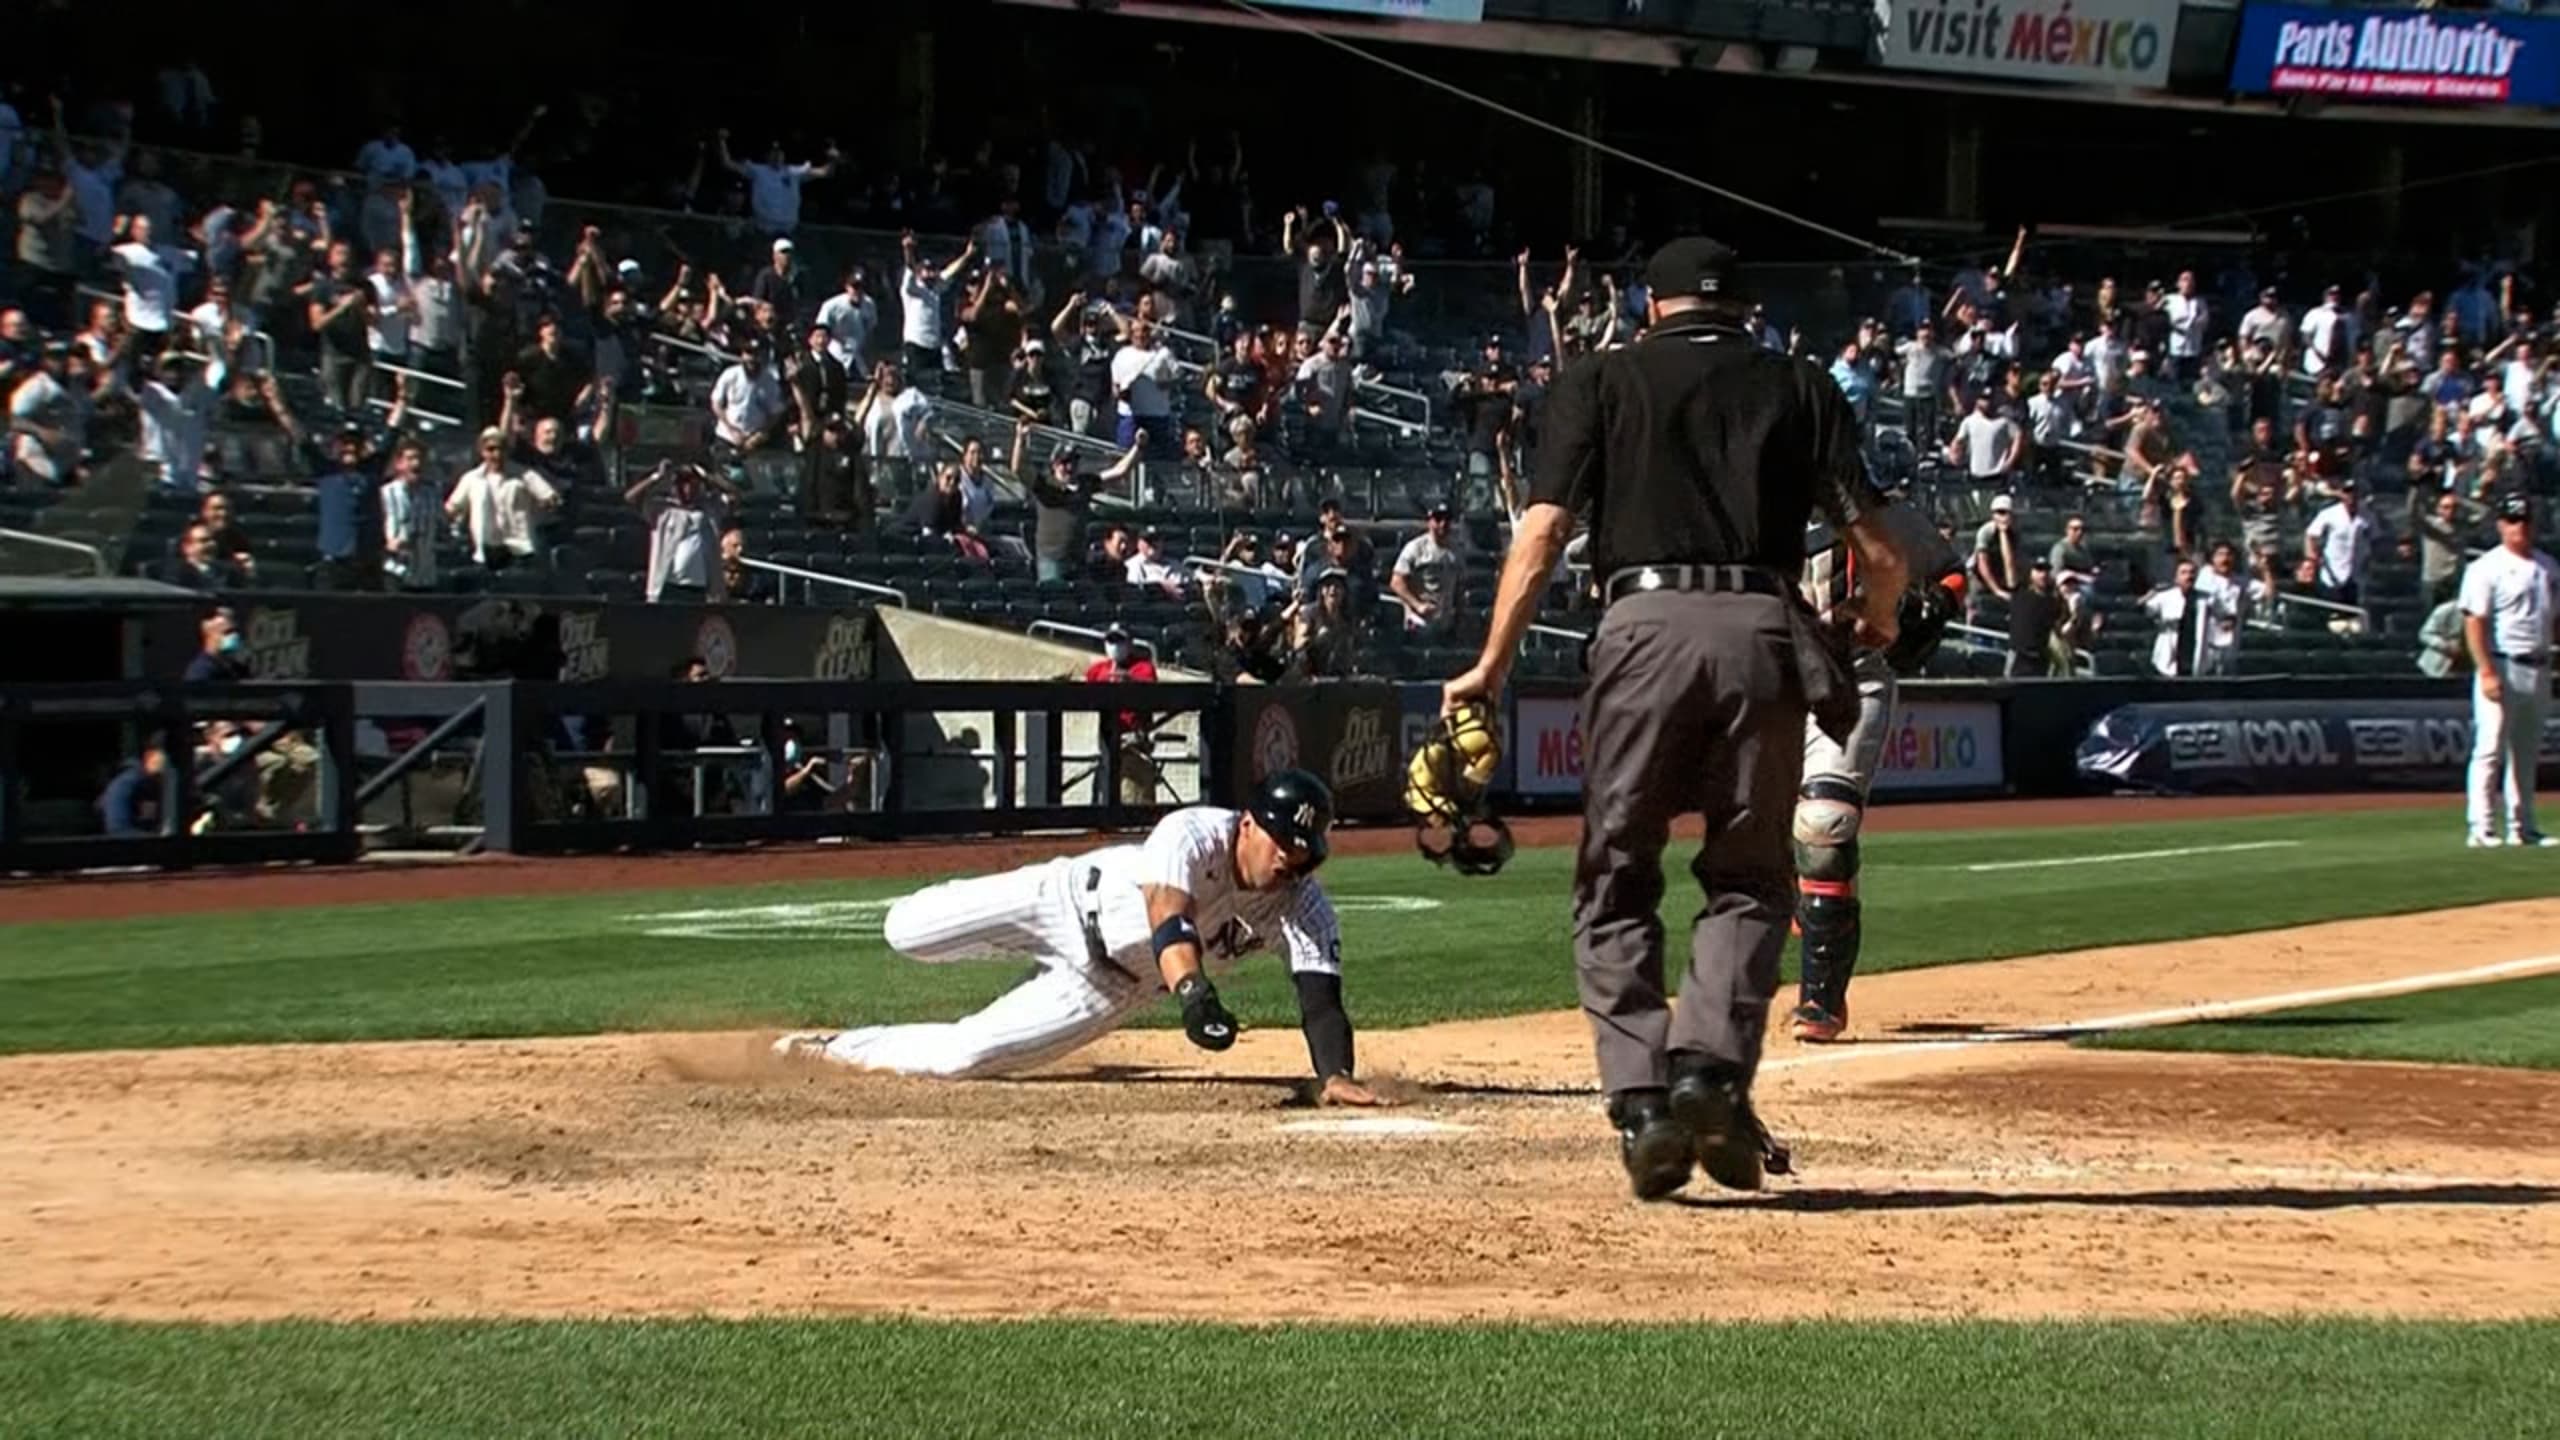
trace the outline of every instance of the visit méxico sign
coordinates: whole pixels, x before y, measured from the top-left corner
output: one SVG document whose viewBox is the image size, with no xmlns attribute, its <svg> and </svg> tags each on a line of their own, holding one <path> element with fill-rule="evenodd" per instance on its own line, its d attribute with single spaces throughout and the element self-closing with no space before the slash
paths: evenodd
<svg viewBox="0 0 2560 1440">
<path fill-rule="evenodd" d="M 1879 60 L 1888 67 L 1987 78 L 2018 79 L 2120 87 L 2161 87 L 2167 80 L 2178 13 L 2177 0 L 1879 0 Z"/>
<path fill-rule="evenodd" d="M 2245 11 L 2234 55 L 2231 88 L 2242 93 L 2314 95 L 2352 100 L 2520 105 L 2560 105 L 2560 22 L 2481 12 L 2345 10 L 2284 5 L 2250 5 Z"/>
</svg>

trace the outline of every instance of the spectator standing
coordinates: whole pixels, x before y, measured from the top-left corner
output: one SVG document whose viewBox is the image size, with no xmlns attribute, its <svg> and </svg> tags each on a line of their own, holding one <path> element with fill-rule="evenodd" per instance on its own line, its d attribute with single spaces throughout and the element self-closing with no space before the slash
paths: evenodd
<svg viewBox="0 0 2560 1440">
<path fill-rule="evenodd" d="M 895 501 L 904 502 L 916 493 L 915 465 L 929 457 L 929 401 L 922 392 L 908 387 L 898 365 L 884 359 L 874 367 L 871 382 L 856 412 L 855 421 L 863 436 L 874 485 Z"/>
<path fill-rule="evenodd" d="M 518 568 L 538 568 L 541 516 L 559 505 L 559 495 L 546 480 L 508 464 L 506 436 L 494 427 L 482 431 L 478 444 L 480 463 L 459 477 L 444 504 L 446 516 L 465 524 L 474 561 L 494 572 Z"/>
<path fill-rule="evenodd" d="M 819 308 L 815 321 L 826 328 L 828 351 L 848 375 L 868 372 L 870 348 L 877 325 L 877 305 L 865 291 L 866 273 L 859 265 L 846 268 L 840 292 L 828 298 Z"/>
<path fill-rule="evenodd" d="M 861 443 L 849 417 L 840 414 L 828 416 L 821 424 L 817 441 L 804 452 L 800 509 L 811 524 L 833 527 L 868 528 L 875 512 L 875 502 L 865 470 Z"/>
<path fill-rule="evenodd" d="M 1138 444 L 1150 458 L 1168 458 L 1174 453 L 1173 388 L 1178 379 L 1178 367 L 1171 350 L 1160 345 L 1153 322 L 1142 317 L 1129 325 L 1127 341 L 1112 357 L 1110 373 L 1117 417 L 1116 443 L 1125 448 Z"/>
<path fill-rule="evenodd" d="M 2321 303 L 2305 313 L 2300 326 L 2301 373 L 2316 378 L 2345 369 L 2352 344 L 2352 325 L 2341 303 L 2341 288 L 2332 284 L 2324 290 Z"/>
<path fill-rule="evenodd" d="M 2009 612 L 2010 649 L 2004 672 L 2009 677 L 2037 678 L 2069 673 L 2068 655 L 2062 640 L 2066 616 L 2066 602 L 2056 586 L 2053 562 L 2040 556 L 2030 563 L 2028 583 L 2011 594 Z"/>
<path fill-rule="evenodd" d="M 2475 667 L 2472 700 L 2474 747 L 2468 774 L 2468 843 L 2475 847 L 2503 844 L 2539 847 L 2560 843 L 2539 830 L 2535 809 L 2536 777 L 2551 686 L 2556 623 L 2560 623 L 2560 565 L 2534 545 L 2532 500 L 2520 491 L 2501 496 L 2496 510 L 2499 544 L 2471 563 L 2463 576 L 2460 599 L 2466 639 Z"/>
<path fill-rule="evenodd" d="M 1977 617 L 1987 608 L 1990 597 L 2006 604 L 2026 577 L 2026 565 L 2014 527 L 2014 502 L 2007 494 L 1998 494 L 1989 502 L 1990 519 L 1976 531 L 1970 568 L 1972 583 L 1967 586 L 1968 605 Z"/>
<path fill-rule="evenodd" d="M 723 566 L 716 564 L 724 510 L 722 499 L 730 495 L 723 481 L 696 466 L 664 462 L 627 490 L 625 499 L 640 509 L 651 530 L 644 592 L 649 602 L 720 602 L 727 599 Z"/>
<path fill-rule="evenodd" d="M 1349 576 L 1339 567 L 1327 566 L 1317 576 L 1312 599 L 1301 609 L 1299 655 L 1306 679 L 1350 679 L 1358 670 L 1358 624 L 1349 602 Z M 1320 556 L 1324 546 L 1311 544 L 1307 548 L 1311 556 Z"/>
<path fill-rule="evenodd" d="M 2273 354 L 2284 354 L 2293 339 L 2292 318 L 2280 302 L 2277 290 L 2271 286 L 2259 290 L 2256 305 L 2241 317 L 2236 334 L 2244 353 L 2262 344 Z"/>
<path fill-rule="evenodd" d="M 850 377 L 833 353 L 830 334 L 822 324 L 811 324 L 806 334 L 803 348 L 792 356 L 787 375 L 793 412 L 793 434 L 804 450 L 814 446 L 825 423 L 832 418 L 841 419 L 846 413 Z"/>
<path fill-rule="evenodd" d="M 2355 483 L 2351 479 L 2338 482 L 2336 500 L 2314 517 L 2305 534 L 2306 554 L 2316 562 L 2317 583 L 2322 597 L 2342 605 L 2360 605 L 2361 588 L 2378 532 L 2372 516 L 2363 510 Z"/>
<path fill-rule="evenodd" d="M 2210 306 L 2197 290 L 2197 279 L 2192 269 L 2179 272 L 2174 290 L 2161 304 L 2166 323 L 2167 373 L 2172 382 L 2184 387 L 2195 384 L 2204 357 Z"/>
<path fill-rule="evenodd" d="M 24 302 L 35 322 L 55 331 L 70 325 L 74 313 L 73 302 L 79 267 L 78 200 L 58 169 L 43 168 L 17 199 L 15 210 L 18 223 L 16 256 L 27 278 Z"/>
<path fill-rule="evenodd" d="M 1117 799 L 1124 805 L 1152 804 L 1158 784 L 1158 772 L 1152 758 L 1152 717 L 1144 711 L 1119 711 Z M 1139 653 L 1131 634 L 1116 621 L 1104 632 L 1104 655 L 1086 667 L 1082 679 L 1089 684 L 1153 684 L 1160 678 L 1152 659 Z"/>
<path fill-rule="evenodd" d="M 355 270 L 351 246 L 342 240 L 329 243 L 325 271 L 310 282 L 305 310 L 307 323 L 319 346 L 319 375 L 324 401 L 346 417 L 361 418 L 370 390 L 373 351 L 371 306 L 374 292 L 371 282 Z"/>
<path fill-rule="evenodd" d="M 2205 616 L 2196 585 L 2198 568 L 2192 559 L 2181 559 L 2176 565 L 2172 582 L 2143 599 L 2142 607 L 2157 627 L 2149 658 L 2154 671 L 2165 677 L 2182 678 L 2197 675 Z"/>
<path fill-rule="evenodd" d="M 2476 532 L 2476 515 L 2471 513 L 2468 499 L 2454 491 L 2413 487 L 2410 494 L 2410 535 L 2420 563 L 2420 592 L 2430 610 L 2456 598 Z"/>
<path fill-rule="evenodd" d="M 234 614 L 228 607 L 215 609 L 199 620 L 199 648 L 183 671 L 182 680 L 185 685 L 231 684 L 254 678 L 244 639 L 239 633 Z"/>
<path fill-rule="evenodd" d="M 794 242 L 786 236 L 777 238 L 771 243 L 769 265 L 757 273 L 748 291 L 751 297 L 774 307 L 778 330 L 794 330 L 812 316 L 817 303 L 809 273 L 797 263 Z"/>
<path fill-rule="evenodd" d="M 729 130 L 722 128 L 714 133 L 719 165 L 747 181 L 750 210 L 758 226 L 769 233 L 785 236 L 795 230 L 800 218 L 803 185 L 807 180 L 827 178 L 841 159 L 841 154 L 831 143 L 824 158 L 814 162 L 789 163 L 783 144 L 777 139 L 768 148 L 763 160 L 742 162 L 734 158 L 729 147 Z"/>
<path fill-rule="evenodd" d="M 1404 607 L 1406 630 L 1416 638 L 1435 643 L 1456 639 L 1459 595 L 1463 569 L 1462 556 L 1449 544 L 1454 511 L 1445 504 L 1434 506 L 1427 514 L 1425 532 L 1408 541 L 1398 554 L 1391 571 L 1390 590 Z"/>
<path fill-rule="evenodd" d="M 902 233 L 900 289 L 902 339 L 907 381 L 924 388 L 939 388 L 947 336 L 942 306 L 948 285 L 966 269 L 976 253 L 974 236 L 958 257 L 937 268 L 921 258 L 913 230 Z"/>
<path fill-rule="evenodd" d="M 55 340 L 42 346 L 37 366 L 17 381 L 8 398 L 8 423 L 11 436 L 11 457 L 21 475 L 56 486 L 74 483 L 85 474 L 87 420 L 92 405 L 87 387 L 70 383 L 71 345 Z"/>
<path fill-rule="evenodd" d="M 709 396 L 715 437 L 721 444 L 742 455 L 765 447 L 790 412 L 779 383 L 760 346 L 753 345 L 717 378 Z"/>
<path fill-rule="evenodd" d="M 2024 448 L 2025 436 L 2017 420 L 1999 410 L 1995 396 L 1987 391 L 1975 396 L 1972 413 L 1960 424 L 1946 451 L 1950 463 L 1963 463 L 1973 485 L 2005 490 L 2011 485 Z"/>
<path fill-rule="evenodd" d="M 1267 414 L 1268 394 L 1264 366 L 1255 354 L 1256 342 L 1252 332 L 1240 331 L 1204 377 L 1204 392 L 1219 418 L 1221 437 L 1228 443 L 1257 432 Z"/>
<path fill-rule="evenodd" d="M 1029 497 L 1034 510 L 1033 547 L 1036 579 L 1043 584 L 1068 582 L 1082 554 L 1084 529 L 1091 512 L 1091 499 L 1104 477 L 1077 475 L 1072 451 L 1062 446 L 1053 451 L 1043 472 L 1028 479 Z M 1017 477 L 1031 476 L 1028 466 L 1029 421 L 1016 421 L 1010 468 Z M 1133 466 L 1137 450 L 1133 447 L 1122 463 Z"/>
<path fill-rule="evenodd" d="M 1947 353 L 1937 340 L 1933 326 L 1924 320 L 1896 349 L 1901 362 L 1901 388 L 1906 432 L 1913 446 L 1925 453 L 1937 447 L 1948 380 Z"/>
<path fill-rule="evenodd" d="M 324 591 L 374 591 L 381 587 L 384 560 L 381 480 L 363 426 L 348 422 L 339 429 L 326 456 L 313 458 L 319 563 L 313 576 L 314 587 Z"/>
<path fill-rule="evenodd" d="M 2212 677 L 2227 677 L 2239 674 L 2238 659 L 2244 628 L 2259 606 L 2272 600 L 2264 584 L 2240 569 L 2236 547 L 2226 540 L 2212 545 L 2209 564 L 2196 578 L 2196 591 L 2204 610 L 2197 674 Z"/>
<path fill-rule="evenodd" d="M 148 364 L 168 348 L 181 283 L 198 266 L 195 252 L 155 243 L 158 233 L 150 216 L 118 216 L 114 223 L 115 244 L 111 252 L 124 284 L 124 317 L 136 357 Z"/>
<path fill-rule="evenodd" d="M 1486 336 L 1477 365 L 1457 383 L 1454 398 L 1464 426 L 1469 507 L 1478 510 L 1488 507 L 1495 477 L 1502 468 L 1501 454 L 1509 442 L 1519 381 L 1518 372 L 1505 356 L 1503 338 L 1497 333 Z"/>
<path fill-rule="evenodd" d="M 415 438 L 404 438 L 395 443 L 380 500 L 383 529 L 383 571 L 395 588 L 406 591 L 433 591 L 438 584 L 437 547 L 442 527 L 439 498 L 435 485 L 425 474 L 425 447 Z"/>
<path fill-rule="evenodd" d="M 1300 431 L 1300 459 L 1319 461 L 1334 454 L 1348 433 L 1356 377 L 1340 331 L 1325 334 L 1316 352 L 1298 364 L 1294 385 L 1305 420 Z"/>
<path fill-rule="evenodd" d="M 974 534 L 983 534 L 998 500 L 998 494 L 993 476 L 986 466 L 984 443 L 974 436 L 964 442 L 957 470 L 963 515 L 963 528 Z"/>
<path fill-rule="evenodd" d="M 593 400 L 597 372 L 588 353 L 566 340 L 559 314 L 545 310 L 534 322 L 534 343 L 516 355 L 513 369 L 522 382 L 520 416 L 530 419 L 552 418 L 568 421 Z"/>
<path fill-rule="evenodd" d="M 972 403 L 981 408 L 999 408 L 1007 397 L 1012 366 L 1026 330 L 1025 310 L 1021 296 L 1004 269 L 991 263 L 960 311 L 967 339 L 968 372 Z"/>
<path fill-rule="evenodd" d="M 198 489 L 204 472 L 205 453 L 224 375 L 218 364 L 205 366 L 180 353 L 163 354 L 137 389 L 136 400 L 141 420 L 138 456 L 157 470 L 162 486 L 185 493 Z"/>
</svg>

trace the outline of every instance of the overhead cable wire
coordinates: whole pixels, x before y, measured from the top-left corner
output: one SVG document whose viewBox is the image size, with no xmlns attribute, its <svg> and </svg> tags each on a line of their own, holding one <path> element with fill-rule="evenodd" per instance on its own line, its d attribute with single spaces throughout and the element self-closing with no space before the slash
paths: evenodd
<svg viewBox="0 0 2560 1440">
<path fill-rule="evenodd" d="M 1459 85 L 1385 57 L 1293 17 L 1275 14 L 1250 0 L 1222 0 L 1232 8 L 1337 49 L 1362 60 L 1612 158 L 1736 204 L 1817 233 L 1897 263 L 1917 264 L 1917 257 L 1726 188 L 1474 92 Z"/>
</svg>

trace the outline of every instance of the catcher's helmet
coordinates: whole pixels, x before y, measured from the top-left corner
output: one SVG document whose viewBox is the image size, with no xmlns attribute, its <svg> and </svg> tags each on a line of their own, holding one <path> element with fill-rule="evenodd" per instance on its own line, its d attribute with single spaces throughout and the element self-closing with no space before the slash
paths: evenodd
<svg viewBox="0 0 2560 1440">
<path fill-rule="evenodd" d="M 1417 822 L 1416 843 L 1421 854 L 1434 863 L 1450 865 L 1465 875 L 1487 875 L 1497 872 L 1513 854 L 1513 841 L 1506 824 L 1491 809 L 1489 788 L 1499 760 L 1499 743 L 1486 706 L 1477 701 L 1438 721 L 1409 764 L 1405 804 Z"/>
<path fill-rule="evenodd" d="M 1284 769 L 1271 774 L 1257 787 L 1247 811 L 1262 830 L 1285 845 L 1304 849 L 1309 867 L 1322 862 L 1329 852 L 1328 833 L 1334 821 L 1334 799 L 1328 786 L 1318 776 L 1304 769 Z"/>
</svg>

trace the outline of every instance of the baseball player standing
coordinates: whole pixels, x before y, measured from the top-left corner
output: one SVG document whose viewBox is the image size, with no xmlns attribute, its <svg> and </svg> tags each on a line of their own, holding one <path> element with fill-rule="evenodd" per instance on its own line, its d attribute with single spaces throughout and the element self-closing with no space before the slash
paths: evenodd
<svg viewBox="0 0 2560 1440">
<path fill-rule="evenodd" d="M 1803 728 L 1803 768 L 1793 818 L 1801 956 L 1799 1002 L 1790 1018 L 1796 1039 L 1821 1044 L 1838 1039 L 1849 1023 L 1846 993 L 1861 949 L 1862 915 L 1855 882 L 1860 868 L 1859 834 L 1865 805 L 1895 720 L 1899 673 L 1916 673 L 1935 650 L 1948 624 L 1962 613 L 1965 584 L 1962 564 L 1944 537 L 1913 506 L 1893 501 L 1876 513 L 1914 574 L 1928 581 L 1908 588 L 1901 602 L 1898 637 L 1890 650 L 1860 646 L 1851 662 L 1859 697 L 1858 719 L 1845 742 L 1834 739 L 1809 715 Z M 1843 624 L 1855 611 L 1860 583 L 1854 550 L 1819 521 L 1807 532 L 1807 558 L 1801 588 L 1807 602 L 1826 624 Z"/>
<path fill-rule="evenodd" d="M 778 1054 L 871 1070 L 951 1078 L 981 1078 L 1015 1073 L 1061 1058 L 1107 1033 L 1162 994 L 1175 996 L 1191 1043 L 1214 1052 L 1230 1048 L 1238 1030 L 1207 975 L 1267 946 L 1286 951 L 1323 1102 L 1358 1106 L 1382 1103 L 1354 1077 L 1353 1035 L 1342 1001 L 1336 913 L 1313 874 L 1326 856 L 1334 802 L 1324 782 L 1306 771 L 1286 769 L 1263 781 L 1245 812 L 1202 806 L 1179 809 L 1162 820 L 1145 841 L 927 888 L 893 903 L 883 923 L 890 948 L 926 964 L 1030 956 L 1039 971 L 983 1009 L 955 1022 L 890 1025 L 784 1035 L 773 1046 Z"/>
<path fill-rule="evenodd" d="M 1884 503 L 1864 473 L 1855 418 L 1839 388 L 1819 366 L 1762 348 L 1730 283 L 1732 252 L 1712 240 L 1676 239 L 1647 264 L 1650 332 L 1634 345 L 1577 363 L 1551 391 L 1530 503 L 1515 523 L 1490 632 L 1478 663 L 1443 689 L 1446 712 L 1496 696 L 1579 511 L 1589 512 L 1591 560 L 1608 607 L 1590 644 L 1583 710 L 1585 824 L 1575 870 L 1577 976 L 1626 1170 L 1639 1199 L 1661 1199 L 1689 1181 L 1694 1163 L 1728 1188 L 1757 1189 L 1768 1156 L 1750 1098 L 1795 898 L 1787 825 L 1801 776 L 1803 724 L 1812 705 L 1847 699 L 1848 682 L 1797 596 L 1807 518 L 1816 507 L 1846 535 L 1864 573 L 1857 604 L 1860 641 L 1889 645 L 1907 567 L 1876 515 Z M 1702 812 L 1708 839 L 1691 867 L 1704 893 L 1675 1014 L 1664 992 L 1661 859 L 1674 818 Z"/>
<path fill-rule="evenodd" d="M 2495 506 L 2500 544 L 2473 560 L 2463 574 L 2458 594 L 2466 636 L 2476 669 L 2472 695 L 2474 746 L 2468 774 L 2468 844 L 2476 848 L 2502 845 L 2549 846 L 2558 843 L 2537 828 L 2534 804 L 2542 732 L 2552 680 L 2555 616 L 2560 616 L 2560 566 L 2533 544 L 2532 500 L 2522 492 L 2510 492 Z"/>
</svg>

